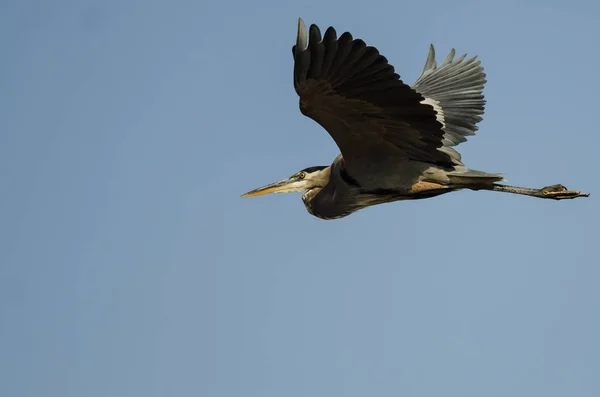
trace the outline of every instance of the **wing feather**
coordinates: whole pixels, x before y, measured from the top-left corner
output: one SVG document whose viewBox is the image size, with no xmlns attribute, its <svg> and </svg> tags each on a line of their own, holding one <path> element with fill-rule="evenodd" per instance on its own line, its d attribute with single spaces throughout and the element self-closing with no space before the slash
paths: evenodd
<svg viewBox="0 0 600 397">
<path fill-rule="evenodd" d="M 312 24 L 308 32 L 303 21 L 299 18 L 296 44 L 293 48 L 294 60 L 294 85 L 299 98 L 300 112 L 314 120 L 327 130 L 340 149 L 346 163 L 354 169 L 383 156 L 420 161 L 449 166 L 455 164 L 450 156 L 440 150 L 444 136 L 443 125 L 436 118 L 436 112 L 432 107 L 422 103 L 424 97 L 402 81 L 394 69 L 375 47 L 367 46 L 363 40 L 355 39 L 347 32 L 338 37 L 333 27 L 329 27 L 322 38 L 318 27 Z"/>
<path fill-rule="evenodd" d="M 468 136 L 475 135 L 478 129 L 477 125 L 482 119 L 486 103 L 483 93 L 484 86 L 486 82 L 486 76 L 480 62 L 475 56 L 466 60 L 466 54 L 454 60 L 455 52 L 454 48 L 439 66 L 436 65 L 434 48 L 431 44 L 429 52 L 422 74 L 413 85 L 414 89 L 426 97 L 430 105 L 432 100 L 437 107 L 436 111 L 439 117 L 443 119 L 445 136 L 443 142 L 446 148 L 456 160 L 460 162 L 460 155 L 452 147 L 466 141 Z"/>
</svg>

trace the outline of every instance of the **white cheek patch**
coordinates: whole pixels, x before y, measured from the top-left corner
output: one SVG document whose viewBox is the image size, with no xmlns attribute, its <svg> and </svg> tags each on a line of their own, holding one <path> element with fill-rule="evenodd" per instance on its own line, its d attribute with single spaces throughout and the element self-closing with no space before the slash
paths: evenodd
<svg viewBox="0 0 600 397">
<path fill-rule="evenodd" d="M 444 127 L 446 126 L 445 121 L 443 110 L 439 104 L 439 101 L 430 98 L 426 98 L 420 103 L 432 106 L 436 112 L 436 117 L 437 121 L 441 123 Z"/>
<path fill-rule="evenodd" d="M 331 169 L 332 168 L 328 167 L 311 175 L 310 174 L 308 179 L 310 180 L 313 186 L 320 186 L 322 187 L 326 185 L 329 181 Z"/>
</svg>

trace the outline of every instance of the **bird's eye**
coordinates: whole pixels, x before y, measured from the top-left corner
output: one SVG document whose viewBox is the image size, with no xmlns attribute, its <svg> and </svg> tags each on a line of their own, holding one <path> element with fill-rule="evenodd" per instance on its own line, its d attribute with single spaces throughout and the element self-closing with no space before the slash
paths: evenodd
<svg viewBox="0 0 600 397">
<path fill-rule="evenodd" d="M 304 172 L 300 172 L 298 175 L 299 180 L 300 179 L 304 179 L 305 178 L 305 174 Z"/>
</svg>

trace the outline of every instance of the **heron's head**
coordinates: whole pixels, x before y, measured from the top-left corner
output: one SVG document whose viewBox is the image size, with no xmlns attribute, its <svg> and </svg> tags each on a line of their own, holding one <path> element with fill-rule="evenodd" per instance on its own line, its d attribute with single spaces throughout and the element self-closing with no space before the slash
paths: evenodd
<svg viewBox="0 0 600 397">
<path fill-rule="evenodd" d="M 241 197 L 250 197 L 262 195 L 270 193 L 284 193 L 308 191 L 317 188 L 322 188 L 328 183 L 330 175 L 330 166 L 315 166 L 301 170 L 288 178 L 253 190 L 242 195 Z"/>
</svg>

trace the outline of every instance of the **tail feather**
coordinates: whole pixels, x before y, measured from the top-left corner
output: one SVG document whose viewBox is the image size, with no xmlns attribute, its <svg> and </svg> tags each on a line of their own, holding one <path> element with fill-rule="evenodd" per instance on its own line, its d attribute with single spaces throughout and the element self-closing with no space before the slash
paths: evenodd
<svg viewBox="0 0 600 397">
<path fill-rule="evenodd" d="M 455 170 L 451 171 L 446 174 L 451 184 L 466 185 L 482 185 L 492 184 L 496 182 L 504 181 L 504 178 L 502 174 L 494 173 L 489 173 L 481 171 L 469 169 L 464 167 L 456 167 Z"/>
</svg>

